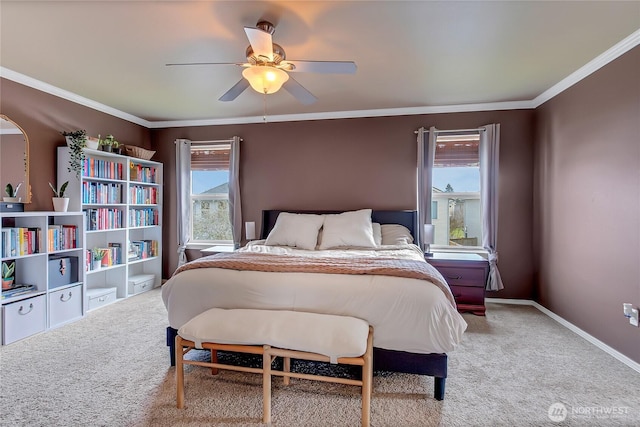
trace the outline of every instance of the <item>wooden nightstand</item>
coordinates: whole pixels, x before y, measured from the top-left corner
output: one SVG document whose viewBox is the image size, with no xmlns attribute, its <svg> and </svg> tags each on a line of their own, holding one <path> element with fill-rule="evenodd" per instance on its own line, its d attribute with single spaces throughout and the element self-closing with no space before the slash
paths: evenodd
<svg viewBox="0 0 640 427">
<path fill-rule="evenodd" d="M 479 255 L 475 254 L 439 253 L 434 253 L 433 256 L 424 258 L 441 273 L 447 281 L 455 298 L 459 312 L 471 312 L 477 315 L 485 315 L 485 306 L 484 302 L 485 290 L 485 286 L 489 271 L 489 265 L 488 261 Z"/>
</svg>

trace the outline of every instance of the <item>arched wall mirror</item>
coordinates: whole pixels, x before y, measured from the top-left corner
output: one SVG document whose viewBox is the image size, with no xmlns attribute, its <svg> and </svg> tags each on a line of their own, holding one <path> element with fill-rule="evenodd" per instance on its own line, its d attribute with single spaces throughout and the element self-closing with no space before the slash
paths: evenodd
<svg viewBox="0 0 640 427">
<path fill-rule="evenodd" d="M 6 186 L 10 183 L 14 189 L 19 185 L 20 186 L 15 196 L 23 203 L 31 203 L 31 194 L 29 180 L 29 141 L 27 136 L 23 129 L 16 123 L 4 115 L 0 115 L 0 181 L 2 197 L 10 197 L 5 191 Z"/>
</svg>

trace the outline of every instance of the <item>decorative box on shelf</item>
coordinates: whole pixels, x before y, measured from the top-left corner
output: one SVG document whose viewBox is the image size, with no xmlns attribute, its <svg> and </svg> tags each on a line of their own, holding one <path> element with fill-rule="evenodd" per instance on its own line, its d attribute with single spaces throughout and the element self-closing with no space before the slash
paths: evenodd
<svg viewBox="0 0 640 427">
<path fill-rule="evenodd" d="M 50 257 L 48 263 L 48 279 L 50 288 L 55 288 L 67 285 L 78 281 L 79 272 L 78 267 L 78 257 Z"/>
<path fill-rule="evenodd" d="M 116 297 L 117 287 L 110 287 L 108 288 L 95 288 L 87 290 L 88 310 L 92 310 L 106 305 L 116 301 Z"/>
<path fill-rule="evenodd" d="M 24 212 L 24 203 L 12 202 L 6 202 L 2 201 L 1 203 L 0 201 L 0 212 Z"/>
<path fill-rule="evenodd" d="M 142 274 L 140 275 L 130 276 L 128 280 L 129 294 L 132 295 L 138 294 L 145 291 L 151 290 L 154 286 L 155 278 L 155 274 Z"/>
</svg>

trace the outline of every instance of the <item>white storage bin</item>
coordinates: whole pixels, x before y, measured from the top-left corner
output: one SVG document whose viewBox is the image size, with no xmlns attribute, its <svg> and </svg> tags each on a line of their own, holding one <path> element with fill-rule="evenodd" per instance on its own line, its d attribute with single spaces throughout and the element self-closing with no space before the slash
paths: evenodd
<svg viewBox="0 0 640 427">
<path fill-rule="evenodd" d="M 49 298 L 49 319 L 50 327 L 55 327 L 79 318 L 82 317 L 82 285 L 78 285 L 50 293 Z"/>
<path fill-rule="evenodd" d="M 116 301 L 117 288 L 114 287 L 110 288 L 96 288 L 87 290 L 88 304 L 88 310 L 95 309 Z"/>
<path fill-rule="evenodd" d="M 46 326 L 46 295 L 41 295 L 35 297 L 29 298 L 12 303 L 3 306 L 3 320 L 2 324 L 3 328 L 2 342 L 4 345 L 8 344 L 45 330 Z"/>
<path fill-rule="evenodd" d="M 133 295 L 150 290 L 154 287 L 155 275 L 151 274 L 143 274 L 129 277 L 128 282 L 128 291 L 130 295 Z"/>
</svg>

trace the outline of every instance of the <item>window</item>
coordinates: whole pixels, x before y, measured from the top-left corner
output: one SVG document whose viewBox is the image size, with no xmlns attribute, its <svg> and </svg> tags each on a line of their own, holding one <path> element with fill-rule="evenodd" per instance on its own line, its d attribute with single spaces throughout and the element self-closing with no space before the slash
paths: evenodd
<svg viewBox="0 0 640 427">
<path fill-rule="evenodd" d="M 191 214 L 192 218 L 191 243 L 232 243 L 233 239 L 229 213 L 229 164 L 231 145 L 227 144 L 204 145 L 193 143 L 191 147 Z"/>
<path fill-rule="evenodd" d="M 433 246 L 462 248 L 476 248 L 482 246 L 482 225 L 480 189 L 479 148 L 479 133 L 468 134 L 457 134 L 447 133 L 438 135 L 436 142 L 432 180 L 432 223 L 435 229 Z"/>
</svg>

